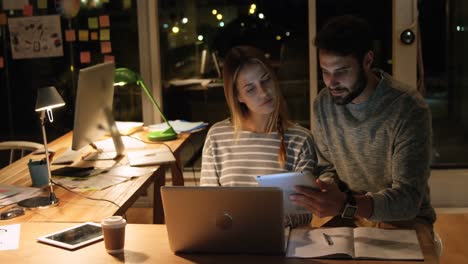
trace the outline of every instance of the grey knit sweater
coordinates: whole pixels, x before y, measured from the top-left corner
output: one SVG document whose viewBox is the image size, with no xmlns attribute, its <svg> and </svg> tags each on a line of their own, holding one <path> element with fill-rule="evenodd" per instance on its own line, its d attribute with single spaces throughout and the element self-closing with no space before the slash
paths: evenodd
<svg viewBox="0 0 468 264">
<path fill-rule="evenodd" d="M 314 136 L 317 149 L 319 174 L 321 179 L 339 179 L 347 183 L 350 189 L 357 193 L 366 193 L 373 198 L 374 210 L 370 220 L 381 221 L 411 220 L 417 217 L 433 223 L 436 217 L 430 202 L 428 182 L 430 171 L 432 129 L 430 112 L 422 97 L 416 90 L 396 81 L 389 75 L 377 69 L 374 73 L 381 78 L 373 94 L 365 102 L 358 104 L 337 105 L 333 103 L 332 99 L 326 88 L 321 91 L 314 103 L 314 110 L 312 124 L 312 132 Z"/>
</svg>

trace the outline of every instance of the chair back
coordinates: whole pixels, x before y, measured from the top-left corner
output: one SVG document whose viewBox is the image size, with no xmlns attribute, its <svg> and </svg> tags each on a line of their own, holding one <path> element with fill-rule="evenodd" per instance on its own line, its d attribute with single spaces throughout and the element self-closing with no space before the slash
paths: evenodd
<svg viewBox="0 0 468 264">
<path fill-rule="evenodd" d="M 9 164 L 20 158 L 21 158 L 28 153 L 38 150 L 43 149 L 44 145 L 39 143 L 27 141 L 2 141 L 4 142 L 0 142 L 0 150 L 8 150 L 10 151 L 9 160 Z"/>
</svg>

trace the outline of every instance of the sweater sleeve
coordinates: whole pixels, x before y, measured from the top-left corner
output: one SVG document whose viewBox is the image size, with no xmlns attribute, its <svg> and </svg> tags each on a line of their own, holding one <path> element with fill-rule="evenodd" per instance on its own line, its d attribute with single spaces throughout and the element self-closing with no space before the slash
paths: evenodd
<svg viewBox="0 0 468 264">
<path fill-rule="evenodd" d="M 394 147 L 392 159 L 392 181 L 391 188 L 387 188 L 377 192 L 367 194 L 373 198 L 374 206 L 373 214 L 370 219 L 376 221 L 391 221 L 407 219 L 412 219 L 418 214 L 423 197 L 427 190 L 427 183 L 430 172 L 431 148 L 432 133 L 430 111 L 425 107 L 417 107 L 408 113 L 406 113 L 406 117 L 396 129 L 394 140 Z"/>
</svg>

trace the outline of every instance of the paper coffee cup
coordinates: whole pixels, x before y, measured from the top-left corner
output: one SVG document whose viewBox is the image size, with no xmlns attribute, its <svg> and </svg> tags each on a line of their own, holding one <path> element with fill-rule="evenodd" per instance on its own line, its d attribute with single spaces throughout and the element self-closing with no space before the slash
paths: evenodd
<svg viewBox="0 0 468 264">
<path fill-rule="evenodd" d="M 101 222 L 103 232 L 105 247 L 108 253 L 120 253 L 124 251 L 125 237 L 125 232 L 126 220 L 119 216 L 113 216 L 104 218 Z"/>
</svg>

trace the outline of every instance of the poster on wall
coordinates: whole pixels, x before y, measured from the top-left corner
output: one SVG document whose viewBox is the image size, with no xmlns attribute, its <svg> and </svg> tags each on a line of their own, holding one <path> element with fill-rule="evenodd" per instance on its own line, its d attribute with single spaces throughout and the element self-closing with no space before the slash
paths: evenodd
<svg viewBox="0 0 468 264">
<path fill-rule="evenodd" d="M 12 55 L 12 59 L 22 59 L 33 58 L 52 57 L 63 56 L 63 45 L 61 32 L 60 15 L 52 15 L 50 16 L 37 16 L 29 17 L 9 18 L 8 21 L 10 36 Z"/>
<path fill-rule="evenodd" d="M 3 0 L 3 9 L 6 10 L 21 10 L 23 9 L 25 5 L 29 5 L 29 1 L 27 0 Z"/>
</svg>

